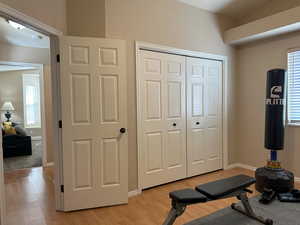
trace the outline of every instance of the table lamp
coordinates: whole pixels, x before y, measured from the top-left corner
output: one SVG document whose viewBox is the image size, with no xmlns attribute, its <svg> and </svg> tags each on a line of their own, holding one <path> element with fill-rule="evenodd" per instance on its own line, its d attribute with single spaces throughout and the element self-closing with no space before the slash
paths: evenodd
<svg viewBox="0 0 300 225">
<path fill-rule="evenodd" d="M 7 118 L 7 122 L 9 122 L 11 117 L 11 111 L 14 111 L 15 109 L 12 103 L 13 102 L 7 101 L 5 102 L 4 103 L 1 108 L 2 111 L 6 111 L 5 116 Z"/>
</svg>

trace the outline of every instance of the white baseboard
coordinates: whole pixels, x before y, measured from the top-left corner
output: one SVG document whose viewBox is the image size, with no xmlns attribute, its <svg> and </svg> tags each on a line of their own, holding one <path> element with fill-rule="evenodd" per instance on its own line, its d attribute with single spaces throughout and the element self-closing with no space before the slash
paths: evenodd
<svg viewBox="0 0 300 225">
<path fill-rule="evenodd" d="M 137 190 L 130 191 L 128 192 L 128 196 L 129 198 L 132 197 L 136 196 L 142 193 L 140 190 L 136 189 Z"/>
<path fill-rule="evenodd" d="M 44 167 L 53 167 L 54 166 L 54 162 L 50 162 L 46 163 L 46 166 Z"/>
<path fill-rule="evenodd" d="M 231 169 L 239 167 L 242 168 L 247 169 L 253 171 L 254 171 L 258 168 L 252 166 L 240 163 L 234 163 L 236 164 L 231 164 L 225 169 Z"/>
<path fill-rule="evenodd" d="M 258 168 L 252 166 L 240 163 L 236 163 L 234 164 L 230 164 L 229 167 L 228 165 L 226 169 L 230 169 L 237 168 L 237 167 L 247 169 L 253 171 L 254 171 Z M 300 182 L 300 177 L 296 177 L 294 178 L 295 182 Z"/>
<path fill-rule="evenodd" d="M 41 141 L 42 139 L 42 137 L 40 136 L 32 136 L 31 139 L 33 141 Z"/>
<path fill-rule="evenodd" d="M 233 163 L 235 164 L 230 164 L 225 167 L 224 170 L 227 170 L 239 167 L 239 163 Z"/>
<path fill-rule="evenodd" d="M 226 167 L 226 170 L 237 168 L 242 168 L 247 169 L 253 171 L 254 171 L 258 168 L 256 167 L 240 163 L 233 163 L 235 164 L 231 164 Z M 142 193 L 142 191 L 137 189 L 136 190 L 130 191 L 128 192 L 128 196 L 129 198 L 132 197 L 136 196 Z M 294 178 L 295 182 L 300 182 L 300 177 L 296 177 Z"/>
</svg>

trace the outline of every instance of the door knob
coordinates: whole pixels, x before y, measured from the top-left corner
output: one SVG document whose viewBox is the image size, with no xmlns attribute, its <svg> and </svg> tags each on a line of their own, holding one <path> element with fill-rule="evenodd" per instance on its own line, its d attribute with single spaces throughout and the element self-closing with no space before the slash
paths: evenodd
<svg viewBox="0 0 300 225">
<path fill-rule="evenodd" d="M 126 128 L 121 128 L 120 131 L 120 133 L 126 133 Z"/>
<path fill-rule="evenodd" d="M 173 123 L 173 126 L 176 127 L 178 125 L 175 123 Z"/>
</svg>

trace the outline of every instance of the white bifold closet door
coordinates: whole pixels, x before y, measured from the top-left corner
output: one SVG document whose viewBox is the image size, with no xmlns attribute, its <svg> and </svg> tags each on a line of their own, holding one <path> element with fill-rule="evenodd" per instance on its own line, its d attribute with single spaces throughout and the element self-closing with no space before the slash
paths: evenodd
<svg viewBox="0 0 300 225">
<path fill-rule="evenodd" d="M 140 65 L 141 77 L 139 86 L 141 95 L 140 98 L 140 103 L 142 134 L 140 134 L 142 151 L 140 157 L 142 169 L 141 183 L 143 188 L 151 187 L 176 180 L 181 179 L 186 177 L 186 125 L 185 76 L 185 57 L 148 51 L 141 51 Z"/>
<path fill-rule="evenodd" d="M 220 61 L 196 58 L 187 58 L 187 139 L 187 170 L 188 176 L 193 176 L 217 170 L 222 168 L 222 62 Z"/>
</svg>

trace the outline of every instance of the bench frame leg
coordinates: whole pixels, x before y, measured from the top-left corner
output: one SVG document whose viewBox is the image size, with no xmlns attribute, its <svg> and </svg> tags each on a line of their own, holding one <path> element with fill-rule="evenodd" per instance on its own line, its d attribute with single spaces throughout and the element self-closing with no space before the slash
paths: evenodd
<svg viewBox="0 0 300 225">
<path fill-rule="evenodd" d="M 240 213 L 241 213 L 249 217 L 250 218 L 262 223 L 263 224 L 268 225 L 272 225 L 273 223 L 274 222 L 270 219 L 264 219 L 263 217 L 256 215 L 251 206 L 249 202 L 249 200 L 246 192 L 244 192 L 240 194 L 237 196 L 237 198 L 242 201 L 241 202 L 243 206 L 244 209 L 242 209 L 242 207 L 235 205 L 237 204 L 232 204 L 231 207 L 233 209 Z"/>
<path fill-rule="evenodd" d="M 172 207 L 165 221 L 164 221 L 163 225 L 173 225 L 176 219 L 183 214 L 185 210 L 187 205 L 183 204 L 176 203 L 175 201 L 172 201 Z"/>
</svg>

